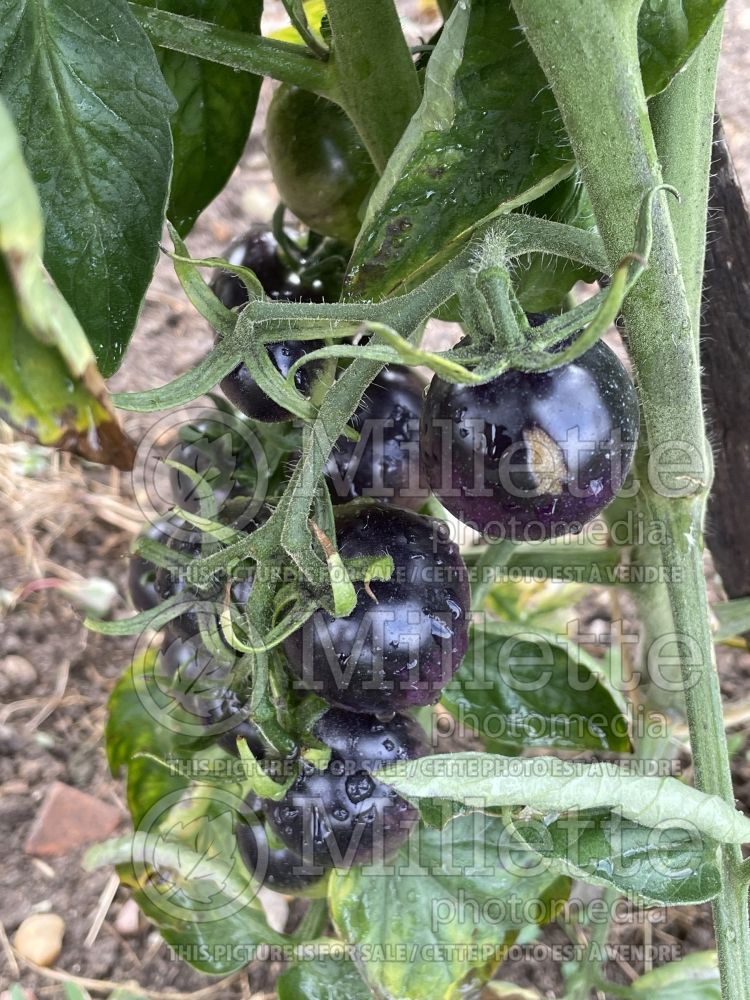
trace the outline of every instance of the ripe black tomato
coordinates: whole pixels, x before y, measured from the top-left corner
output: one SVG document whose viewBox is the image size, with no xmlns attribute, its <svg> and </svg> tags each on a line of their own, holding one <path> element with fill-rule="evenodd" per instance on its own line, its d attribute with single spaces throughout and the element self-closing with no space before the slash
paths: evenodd
<svg viewBox="0 0 750 1000">
<path fill-rule="evenodd" d="M 128 572 L 128 590 L 132 605 L 138 612 L 149 610 L 156 607 L 160 602 L 161 598 L 156 589 L 157 567 L 141 554 L 133 553 L 130 558 Z M 144 527 L 140 532 L 140 536 L 166 545 L 171 535 L 172 522 L 167 519 L 160 519 Z"/>
<path fill-rule="evenodd" d="M 396 715 L 387 723 L 373 716 L 331 709 L 318 720 L 313 732 L 320 741 L 331 748 L 330 761 L 325 769 L 320 770 L 303 760 L 301 774 L 280 801 L 265 800 L 264 807 L 269 826 L 310 872 L 331 867 L 346 868 L 391 857 L 408 836 L 418 818 L 418 811 L 388 786 L 378 781 L 374 775 L 381 766 L 398 761 L 414 759 L 429 752 L 426 736 L 420 726 L 409 716 Z"/>
<path fill-rule="evenodd" d="M 203 582 L 200 591 L 196 589 L 189 562 L 185 563 L 179 558 L 175 558 L 174 565 L 157 569 L 155 581 L 155 590 L 161 600 L 166 600 L 176 595 L 181 595 L 180 607 L 184 609 L 180 615 L 170 621 L 167 627 L 168 634 L 187 640 L 199 639 L 200 631 L 198 613 L 203 603 L 216 600 L 221 596 L 222 586 L 220 575 L 216 574 L 209 580 Z M 185 556 L 192 560 L 216 551 L 217 547 L 208 536 L 203 535 L 198 529 L 184 526 L 177 535 L 171 537 L 166 545 L 181 557 Z M 206 539 L 206 547 L 204 552 L 204 536 Z"/>
<path fill-rule="evenodd" d="M 320 609 L 283 644 L 291 668 L 303 684 L 328 702 L 353 711 L 388 715 L 394 712 L 435 702 L 459 665 L 467 647 L 470 598 L 466 570 L 456 545 L 449 540 L 446 524 L 396 507 L 359 501 L 336 511 L 336 532 L 342 559 L 391 555 L 395 569 L 389 581 L 356 582 L 357 603 L 349 617 L 335 618 Z"/>
<path fill-rule="evenodd" d="M 288 847 L 274 848 L 269 845 L 267 835 L 262 823 L 252 824 L 240 820 L 235 828 L 240 856 L 251 875 L 262 885 L 281 893 L 292 894 L 303 892 L 322 880 L 327 872 L 319 866 L 309 869 Z"/>
<path fill-rule="evenodd" d="M 419 509 L 430 493 L 420 481 L 419 440 L 419 421 L 425 384 L 414 369 L 406 366 L 392 365 L 384 369 L 371 384 L 351 423 L 360 435 L 360 441 L 354 442 L 343 436 L 337 442 L 326 464 L 326 472 L 333 503 L 344 503 L 360 497 L 374 499 L 411 509 Z"/>
<path fill-rule="evenodd" d="M 527 373 L 513 369 L 482 385 L 454 385 L 434 377 L 422 408 L 421 447 L 423 469 L 434 493 L 457 518 L 489 537 L 503 537 L 518 541 L 533 541 L 577 530 L 604 509 L 620 488 L 631 466 L 639 429 L 638 399 L 631 378 L 612 350 L 600 341 L 575 361 L 548 371 Z"/>
<path fill-rule="evenodd" d="M 229 262 L 247 267 L 255 273 L 269 299 L 280 301 L 296 301 L 319 302 L 338 299 L 340 291 L 340 280 L 334 276 L 306 278 L 303 268 L 297 270 L 283 254 L 271 230 L 263 226 L 255 226 L 227 249 L 225 256 Z M 221 388 L 228 399 L 243 413 L 250 418 L 266 422 L 276 422 L 289 419 L 289 413 L 261 390 L 247 367 L 243 362 L 221 381 Z M 269 356 L 281 374 L 285 377 L 296 360 L 322 345 L 317 341 L 283 341 L 267 345 Z M 248 302 L 247 290 L 243 282 L 236 276 L 224 271 L 218 271 L 212 282 L 212 290 L 227 308 L 240 308 Z M 315 365 L 300 367 L 295 377 L 295 387 L 304 395 L 308 395 L 315 372 Z"/>
<path fill-rule="evenodd" d="M 258 479 L 257 458 L 253 446 L 256 440 L 246 421 L 227 406 L 227 410 L 207 410 L 204 414 L 181 427 L 177 439 L 165 458 L 192 469 L 210 488 L 220 508 L 229 497 L 242 495 L 252 496 Z M 200 490 L 194 479 L 179 469 L 170 466 L 169 474 L 173 503 L 186 510 L 198 511 Z"/>
<path fill-rule="evenodd" d="M 220 551 L 220 544 L 208 534 L 183 524 L 166 544 L 177 554 L 172 566 L 158 568 L 155 580 L 155 589 L 161 601 L 180 594 L 181 614 L 170 621 L 167 627 L 167 633 L 187 640 L 198 639 L 200 635 L 199 611 L 208 610 L 223 598 L 227 577 L 221 572 L 215 572 L 208 578 L 198 578 L 191 565 L 192 560 Z M 218 519 L 221 523 L 249 533 L 253 531 L 268 517 L 269 509 L 240 497 L 228 501 L 218 514 Z M 239 573 L 231 579 L 229 594 L 232 604 L 241 609 L 245 607 L 252 585 L 252 570 L 247 570 L 244 575 Z M 217 615 L 215 626 L 216 634 L 224 641 Z"/>
</svg>

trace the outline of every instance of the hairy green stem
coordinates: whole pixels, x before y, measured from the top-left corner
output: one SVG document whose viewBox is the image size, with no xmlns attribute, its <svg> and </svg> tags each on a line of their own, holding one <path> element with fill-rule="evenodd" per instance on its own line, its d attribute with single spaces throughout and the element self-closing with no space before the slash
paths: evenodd
<svg viewBox="0 0 750 1000">
<path fill-rule="evenodd" d="M 592 988 L 597 985 L 601 977 L 602 955 L 608 940 L 611 923 L 610 918 L 597 920 L 593 926 L 585 958 L 579 965 L 575 973 L 567 982 L 565 996 L 566 1000 L 588 1000 Z M 601 890 L 599 897 L 609 915 L 611 913 L 620 895 L 617 889 L 610 887 Z"/>
<path fill-rule="evenodd" d="M 326 7 L 333 38 L 333 60 L 341 88 L 343 104 L 359 132 L 378 170 L 382 172 L 392 152 L 421 100 L 421 94 L 417 73 L 392 0 L 327 0 Z"/>
<path fill-rule="evenodd" d="M 679 648 L 697 787 L 734 803 L 702 565 L 703 515 L 711 478 L 710 455 L 705 441 L 696 337 L 692 324 L 697 283 L 695 260 L 688 258 L 688 289 L 684 281 L 674 229 L 663 194 L 654 201 L 654 243 L 649 267 L 624 305 L 627 338 L 638 381 L 643 415 L 642 441 L 637 471 L 641 480 L 639 502 L 650 520 L 661 527 L 662 541 L 657 550 L 664 581 L 651 586 L 666 589 L 669 607 L 667 634 L 646 636 L 647 644 L 668 639 Z M 599 228 L 612 265 L 630 248 L 641 201 L 663 178 L 639 70 L 637 39 L 638 0 L 603 5 L 597 0 L 513 0 L 520 21 L 552 87 L 592 201 Z M 747 890 L 739 877 L 740 849 L 722 847 L 723 889 L 713 908 L 724 1000 L 750 997 L 750 933 L 747 915 Z M 697 57 L 705 61 L 693 71 L 692 112 L 705 123 L 707 109 L 713 106 L 713 74 L 717 52 L 715 35 Z M 681 241 L 694 238 L 697 227 L 705 228 L 705 203 L 694 193 L 700 188 L 693 179 L 680 226 Z M 688 135 L 679 155 L 689 160 L 695 154 Z M 675 115 L 680 88 L 668 99 Z M 673 137 L 669 146 L 676 156 L 678 139 Z"/>
<path fill-rule="evenodd" d="M 670 201 L 669 205 L 688 301 L 696 348 L 700 325 L 700 314 L 706 241 L 706 222 L 712 145 L 716 72 L 722 33 L 722 18 L 718 16 L 699 49 L 683 71 L 676 76 L 668 88 L 650 101 L 649 108 L 657 151 L 665 182 L 679 190 L 681 202 Z"/>
<path fill-rule="evenodd" d="M 240 31 L 229 29 L 185 16 L 131 2 L 129 8 L 148 35 L 153 45 L 177 51 L 239 70 L 297 85 L 340 103 L 340 95 L 335 73 L 331 63 L 317 58 L 303 46 L 289 44 Z"/>
</svg>

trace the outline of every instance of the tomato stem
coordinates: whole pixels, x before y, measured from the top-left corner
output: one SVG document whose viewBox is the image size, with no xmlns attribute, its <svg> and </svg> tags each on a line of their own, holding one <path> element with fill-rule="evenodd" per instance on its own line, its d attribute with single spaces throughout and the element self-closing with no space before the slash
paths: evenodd
<svg viewBox="0 0 750 1000">
<path fill-rule="evenodd" d="M 635 553 L 635 559 L 658 567 L 661 579 L 642 591 L 639 603 L 645 624 L 644 649 L 660 644 L 678 648 L 697 787 L 734 805 L 734 800 L 702 562 L 704 509 L 712 478 L 711 457 L 705 438 L 697 346 L 697 327 L 706 221 L 706 191 L 720 20 L 696 53 L 678 87 L 657 100 L 654 111 L 662 154 L 670 153 L 670 179 L 682 186 L 682 205 L 671 210 L 680 220 L 675 230 L 662 192 L 653 203 L 653 248 L 648 269 L 626 299 L 623 309 L 628 346 L 634 365 L 643 412 L 641 446 L 635 470 L 640 481 L 638 504 L 645 519 L 661 531 L 662 543 Z M 549 5 L 545 0 L 514 0 L 514 8 L 555 94 L 595 212 L 597 224 L 612 265 L 631 247 L 642 197 L 664 181 L 639 69 L 637 34 L 639 1 L 628 0 L 612 5 L 590 0 Z M 713 907 L 724 1000 L 750 997 L 750 933 L 739 846 L 722 845 L 723 887 Z M 690 161 L 691 166 L 673 166 L 680 161 Z"/>
<path fill-rule="evenodd" d="M 140 23 L 154 45 L 180 52 L 239 70 L 300 86 L 339 103 L 340 96 L 335 75 L 330 63 L 322 60 L 301 45 L 293 45 L 241 31 L 229 29 L 185 16 L 131 2 L 130 11 Z"/>
<path fill-rule="evenodd" d="M 333 38 L 332 57 L 341 91 L 342 103 L 360 134 L 378 171 L 382 171 L 421 100 L 421 91 L 415 67 L 392 0 L 327 0 L 326 7 Z M 372 44 L 375 36 L 378 44 Z"/>
</svg>

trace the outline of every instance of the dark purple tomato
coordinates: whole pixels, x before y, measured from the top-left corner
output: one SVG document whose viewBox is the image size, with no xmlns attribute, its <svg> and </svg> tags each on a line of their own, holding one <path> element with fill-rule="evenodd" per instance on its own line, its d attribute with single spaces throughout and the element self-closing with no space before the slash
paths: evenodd
<svg viewBox="0 0 750 1000">
<path fill-rule="evenodd" d="M 307 279 L 300 269 L 296 269 L 282 252 L 271 229 L 258 223 L 229 246 L 223 256 L 229 263 L 249 268 L 254 272 L 268 298 L 275 301 L 297 301 L 320 302 L 337 298 L 340 293 L 340 281 L 332 277 L 324 278 L 317 276 Z M 248 298 L 246 286 L 239 277 L 228 272 L 217 270 L 211 283 L 214 293 L 227 308 L 236 308 L 246 305 Z"/>
<path fill-rule="evenodd" d="M 396 715 L 387 723 L 373 716 L 331 709 L 321 717 L 314 729 L 315 736 L 332 750 L 328 766 L 321 771 L 303 760 L 300 775 L 281 800 L 263 802 L 268 824 L 286 847 L 299 857 L 308 871 L 332 867 L 345 868 L 391 857 L 407 837 L 418 819 L 418 811 L 388 786 L 376 780 L 373 773 L 386 764 L 420 757 L 430 752 L 426 737 L 420 726 L 408 716 Z"/>
<path fill-rule="evenodd" d="M 449 540 L 445 523 L 394 507 L 358 501 L 336 512 L 336 532 L 342 559 L 391 555 L 395 570 L 388 581 L 355 582 L 357 602 L 350 616 L 337 618 L 320 609 L 283 644 L 291 668 L 304 685 L 331 704 L 355 711 L 383 715 L 435 702 L 459 665 L 467 647 L 470 597 L 466 571 L 457 546 Z"/>
<path fill-rule="evenodd" d="M 215 699 L 210 708 L 207 719 L 207 729 L 216 737 L 215 741 L 218 746 L 235 757 L 240 756 L 236 740 L 241 738 L 246 741 L 248 748 L 256 759 L 262 760 L 266 756 L 267 748 L 258 729 L 247 717 L 249 705 L 249 697 L 243 699 L 239 693 L 226 687 L 219 697 Z"/>
<path fill-rule="evenodd" d="M 288 847 L 270 848 L 264 827 L 261 823 L 251 824 L 239 820 L 236 829 L 236 834 L 240 855 L 251 876 L 262 885 L 281 893 L 292 894 L 303 892 L 322 880 L 327 872 L 320 865 L 309 869 Z"/>
<path fill-rule="evenodd" d="M 216 744 L 235 757 L 239 756 L 236 740 L 242 736 L 256 759 L 265 759 L 267 748 L 257 728 L 248 719 L 249 697 L 244 699 L 231 686 L 232 661 L 212 656 L 196 639 L 192 641 L 167 637 L 162 645 L 160 659 L 162 673 L 171 680 L 170 695 L 203 726 L 206 736 L 211 737 Z"/>
<path fill-rule="evenodd" d="M 160 602 L 160 597 L 156 589 L 156 582 L 157 568 L 141 554 L 133 553 L 130 558 L 128 573 L 128 589 L 132 605 L 138 611 L 145 611 L 156 607 Z M 170 530 L 173 524 L 169 519 L 161 519 L 144 527 L 140 532 L 140 536 L 163 544 L 167 544 L 171 536 Z"/>
<path fill-rule="evenodd" d="M 162 674 L 171 681 L 170 693 L 179 704 L 202 723 L 210 723 L 212 713 L 222 700 L 231 674 L 231 662 L 214 656 L 200 644 L 197 637 L 187 639 L 166 635 L 160 651 L 160 665 Z"/>
<path fill-rule="evenodd" d="M 184 564 L 177 559 L 172 567 L 161 567 L 156 571 L 155 588 L 160 600 L 166 600 L 176 595 L 181 595 L 180 606 L 185 608 L 180 615 L 170 621 L 167 628 L 168 634 L 187 640 L 197 639 L 200 634 L 198 611 L 206 602 L 219 599 L 222 592 L 222 583 L 219 573 L 203 585 L 199 593 L 196 589 L 190 564 Z M 167 545 L 181 556 L 187 556 L 193 559 L 210 554 L 217 550 L 216 543 L 197 529 L 184 527 L 178 536 L 172 537 Z M 203 542 L 205 536 L 206 542 L 205 550 Z"/>
<path fill-rule="evenodd" d="M 434 493 L 458 519 L 490 538 L 532 541 L 576 531 L 606 507 L 620 488 L 632 463 L 639 430 L 638 400 L 632 380 L 612 350 L 601 341 L 575 361 L 546 372 L 525 373 L 514 369 L 482 385 L 452 385 L 435 376 L 430 386 L 422 409 L 421 446 L 423 469 Z"/>
<path fill-rule="evenodd" d="M 243 420 L 234 414 L 223 413 L 217 409 L 214 416 L 209 412 L 203 417 L 183 426 L 178 439 L 165 457 L 191 469 L 209 486 L 219 507 L 230 496 L 251 492 L 257 479 L 251 445 L 252 439 L 242 434 Z M 199 510 L 199 488 L 194 479 L 176 468 L 170 468 L 169 475 L 174 504 L 191 511 Z"/>
<path fill-rule="evenodd" d="M 166 629 L 169 634 L 188 640 L 197 639 L 200 634 L 198 611 L 211 609 L 209 602 L 216 602 L 223 597 L 226 581 L 224 574 L 217 571 L 210 579 L 200 581 L 200 586 L 190 562 L 184 562 L 182 557 L 188 556 L 190 560 L 213 554 L 219 550 L 219 545 L 209 534 L 204 534 L 198 529 L 185 526 L 180 533 L 169 540 L 168 546 L 180 555 L 172 566 L 158 568 L 155 581 L 155 589 L 160 599 L 165 600 L 175 595 L 181 595 L 180 606 L 185 608 L 180 615 L 170 621 Z M 241 499 L 227 504 L 219 513 L 219 521 L 249 533 L 255 530 L 268 516 L 268 508 L 263 508 L 252 518 Z M 252 587 L 252 577 L 249 570 L 246 576 L 238 575 L 230 582 L 230 597 L 234 605 L 241 610 L 245 606 Z M 223 640 L 223 635 L 216 619 L 216 634 Z"/>
<path fill-rule="evenodd" d="M 290 418 L 290 413 L 263 392 L 245 364 L 243 362 L 221 381 L 221 387 L 226 397 L 244 414 L 253 419 L 265 422 L 279 422 Z M 268 345 L 267 350 L 275 366 L 283 377 L 287 376 L 292 365 L 309 352 L 323 346 L 319 341 L 284 341 Z M 313 362 L 298 369 L 294 379 L 295 388 L 304 396 L 309 396 L 317 365 Z"/>
<path fill-rule="evenodd" d="M 419 444 L 419 423 L 425 384 L 412 367 L 392 365 L 381 372 L 370 386 L 351 422 L 360 435 L 360 440 L 356 443 L 343 436 L 339 439 L 326 464 L 326 474 L 333 503 L 343 503 L 361 497 L 373 499 L 411 509 L 419 509 L 430 494 L 420 477 Z"/>
<path fill-rule="evenodd" d="M 388 722 L 339 709 L 328 709 L 316 722 L 313 728 L 313 734 L 323 745 L 331 749 L 333 758 L 354 762 L 358 768 L 373 771 L 388 764 L 424 756 L 429 752 L 426 735 L 422 728 L 411 716 L 396 713 Z"/>
<path fill-rule="evenodd" d="M 276 301 L 294 301 L 319 302 L 339 299 L 341 281 L 337 278 L 305 277 L 303 269 L 297 270 L 285 259 L 271 230 L 263 226 L 255 226 L 224 253 L 230 263 L 247 267 L 255 273 L 267 297 Z M 221 387 L 228 399 L 242 412 L 250 418 L 266 422 L 275 422 L 288 419 L 290 414 L 262 391 L 245 364 L 241 364 L 222 380 Z M 307 353 L 322 346 L 320 342 L 285 341 L 267 346 L 268 353 L 279 372 L 286 377 L 292 364 Z M 218 271 L 212 282 L 212 290 L 227 308 L 240 308 L 248 302 L 247 290 L 242 280 L 228 272 Z M 307 397 L 315 372 L 314 364 L 299 369 L 295 377 L 295 385 L 299 392 Z"/>
</svg>

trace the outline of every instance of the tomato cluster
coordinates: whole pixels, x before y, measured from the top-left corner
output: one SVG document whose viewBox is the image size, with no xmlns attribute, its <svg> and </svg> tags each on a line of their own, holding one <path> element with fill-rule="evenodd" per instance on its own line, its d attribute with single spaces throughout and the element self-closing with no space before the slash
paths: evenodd
<svg viewBox="0 0 750 1000">
<path fill-rule="evenodd" d="M 309 721 L 282 752 L 257 717 L 249 717 L 250 683 L 238 671 L 238 639 L 250 641 L 241 623 L 254 583 L 252 570 L 240 575 L 189 572 L 222 543 L 175 517 L 154 523 L 147 538 L 162 543 L 158 568 L 142 555 L 133 556 L 130 571 L 131 600 L 141 610 L 169 600 L 176 611 L 167 628 L 159 665 L 181 707 L 198 719 L 208 738 L 233 755 L 241 753 L 240 738 L 264 768 L 281 757 L 288 780 L 274 797 L 249 796 L 236 832 L 240 854 L 255 879 L 282 892 L 312 891 L 329 869 L 373 862 L 391 856 L 417 822 L 417 810 L 376 777 L 380 767 L 428 753 L 427 737 L 409 712 L 434 704 L 460 664 L 468 645 L 470 597 L 466 568 L 445 523 L 420 512 L 432 493 L 451 513 L 489 538 L 540 539 L 579 529 L 613 499 L 630 467 L 638 431 L 638 406 L 631 379 L 611 349 L 599 342 L 575 361 L 544 372 L 510 371 L 481 385 L 456 385 L 434 376 L 428 388 L 414 368 L 390 364 L 374 379 L 350 423 L 351 432 L 332 444 L 324 469 L 333 506 L 337 552 L 344 565 L 366 566 L 390 556 L 391 575 L 352 574 L 356 604 L 345 617 L 318 606 L 275 647 L 293 703 L 314 708 L 298 713 Z M 281 194 L 302 219 L 324 234 L 255 226 L 226 251 L 229 263 L 251 269 L 270 300 L 324 302 L 340 298 L 346 254 L 331 238 L 353 240 L 361 207 L 375 178 L 370 162 L 344 112 L 302 91 L 282 87 L 272 101 L 267 138 L 269 156 Z M 185 511 L 200 511 L 210 493 L 219 524 L 247 535 L 266 522 L 272 505 L 246 509 L 258 489 L 253 460 L 239 435 L 213 433 L 210 420 L 190 424 L 178 445 L 170 481 L 176 504 Z M 222 391 L 249 427 L 269 436 L 271 425 L 295 427 L 288 411 L 264 392 L 249 365 L 243 362 L 221 382 Z M 314 403 L 325 365 L 317 357 L 304 361 L 322 342 L 292 339 L 266 345 L 271 362 L 285 379 L 295 364 L 294 387 Z M 234 272 L 218 270 L 210 286 L 224 307 L 241 312 L 248 303 L 248 287 Z M 300 132 L 309 162 L 290 173 L 282 152 Z M 330 142 L 315 145 L 307 131 L 327 115 Z M 295 446 L 287 446 L 286 469 L 297 459 Z M 340 159 L 337 175 L 324 159 Z"/>
</svg>

